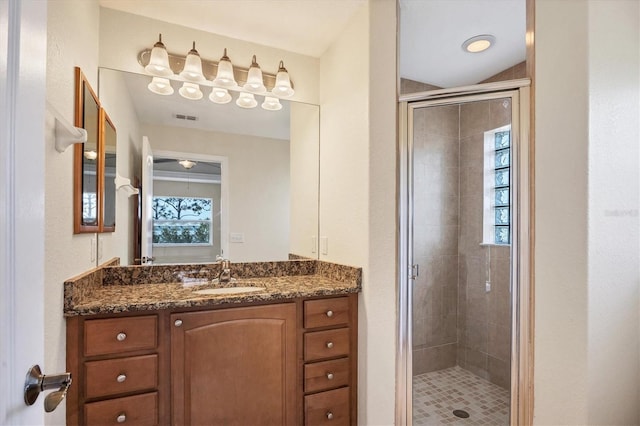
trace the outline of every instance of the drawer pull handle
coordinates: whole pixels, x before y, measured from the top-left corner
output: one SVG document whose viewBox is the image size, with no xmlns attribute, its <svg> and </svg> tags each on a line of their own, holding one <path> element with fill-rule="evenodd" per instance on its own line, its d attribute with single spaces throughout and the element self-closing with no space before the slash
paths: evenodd
<svg viewBox="0 0 640 426">
<path fill-rule="evenodd" d="M 334 378 L 334 374 L 332 373 L 328 373 L 327 372 L 326 377 L 329 380 L 333 380 Z"/>
<path fill-rule="evenodd" d="M 118 383 L 123 383 L 126 379 L 127 378 L 125 374 L 122 374 L 118 375 L 116 379 Z"/>
<path fill-rule="evenodd" d="M 178 327 L 182 326 L 183 322 L 183 321 L 179 319 L 174 322 L 174 326 Z"/>
<path fill-rule="evenodd" d="M 334 343 L 330 341 L 326 343 L 326 348 L 330 349 L 333 348 L 334 344 Z"/>
<path fill-rule="evenodd" d="M 119 415 L 118 415 L 116 419 L 117 423 L 122 423 L 126 422 L 126 415 L 127 414 L 123 413 Z"/>
<path fill-rule="evenodd" d="M 121 332 L 117 334 L 116 339 L 119 341 L 124 341 L 127 337 L 127 335 L 123 332 Z"/>
<path fill-rule="evenodd" d="M 329 410 L 326 414 L 326 418 L 329 420 L 332 420 L 334 417 L 333 413 L 330 411 Z"/>
<path fill-rule="evenodd" d="M 329 310 L 326 312 L 326 316 L 329 317 L 333 317 L 334 313 L 332 310 Z"/>
</svg>

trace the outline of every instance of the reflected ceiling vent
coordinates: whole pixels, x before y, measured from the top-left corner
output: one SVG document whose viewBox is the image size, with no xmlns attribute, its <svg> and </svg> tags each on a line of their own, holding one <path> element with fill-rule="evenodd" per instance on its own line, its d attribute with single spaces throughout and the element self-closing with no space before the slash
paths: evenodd
<svg viewBox="0 0 640 426">
<path fill-rule="evenodd" d="M 174 114 L 175 118 L 182 120 L 195 121 L 199 120 L 198 119 L 196 116 L 181 114 Z"/>
</svg>

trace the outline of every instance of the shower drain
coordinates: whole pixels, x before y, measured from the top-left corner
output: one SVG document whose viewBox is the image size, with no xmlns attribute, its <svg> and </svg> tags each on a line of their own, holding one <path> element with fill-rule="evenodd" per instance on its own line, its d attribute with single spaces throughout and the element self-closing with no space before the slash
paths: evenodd
<svg viewBox="0 0 640 426">
<path fill-rule="evenodd" d="M 463 418 L 468 418 L 470 417 L 469 413 L 463 410 L 454 410 L 453 413 L 456 417 Z"/>
</svg>

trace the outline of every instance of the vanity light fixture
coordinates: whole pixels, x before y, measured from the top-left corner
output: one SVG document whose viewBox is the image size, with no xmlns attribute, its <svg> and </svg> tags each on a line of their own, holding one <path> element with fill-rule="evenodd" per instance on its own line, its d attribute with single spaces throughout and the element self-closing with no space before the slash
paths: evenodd
<svg viewBox="0 0 640 426">
<path fill-rule="evenodd" d="M 272 90 L 272 92 L 275 96 L 282 97 L 289 97 L 293 95 L 294 91 L 291 86 L 290 78 L 288 72 L 284 66 L 283 61 L 280 61 L 279 68 L 276 77 L 276 81 L 275 86 Z"/>
<path fill-rule="evenodd" d="M 155 43 L 151 53 L 149 64 L 145 68 L 146 71 L 155 76 L 161 77 L 165 77 L 173 75 L 173 72 L 170 67 L 169 64 L 168 54 L 164 44 L 162 42 L 162 36 L 163 35 L 159 34 L 159 40 Z"/>
<path fill-rule="evenodd" d="M 210 95 L 209 96 L 209 100 L 215 103 L 220 104 L 224 104 L 228 103 L 232 100 L 232 96 L 229 93 L 227 89 L 223 88 L 214 87 Z"/>
<path fill-rule="evenodd" d="M 147 86 L 150 91 L 157 94 L 162 95 L 172 95 L 174 92 L 174 90 L 170 83 L 170 79 L 159 77 L 153 77 L 151 83 Z"/>
<path fill-rule="evenodd" d="M 186 57 L 167 53 L 160 34 L 159 39 L 152 49 L 145 49 L 138 54 L 138 61 L 153 78 L 147 87 L 151 92 L 161 95 L 170 95 L 174 93 L 171 80 L 183 83 L 178 92 L 182 97 L 192 100 L 199 100 L 204 96 L 200 87 L 205 86 L 213 88 L 209 96 L 210 101 L 219 104 L 229 103 L 233 98 L 231 92 L 239 92 L 238 97 L 235 104 L 243 108 L 255 108 L 258 104 L 254 94 L 266 97 L 261 105 L 266 110 L 277 111 L 283 108 L 279 99 L 290 97 L 294 95 L 293 85 L 282 60 L 279 63 L 277 74 L 264 74 L 257 62 L 256 55 L 252 56 L 252 62 L 249 68 L 234 68 L 225 48 L 222 56 L 218 62 L 203 60 L 196 49 L 195 42 Z M 173 69 L 179 69 L 182 64 L 184 69 L 178 74 L 173 74 Z"/>
<path fill-rule="evenodd" d="M 252 93 L 241 92 L 239 95 L 238 99 L 236 101 L 236 105 L 243 108 L 248 109 L 255 108 L 257 105 L 257 101 Z"/>
<path fill-rule="evenodd" d="M 282 109 L 282 104 L 280 104 L 279 99 L 275 97 L 266 96 L 264 101 L 261 105 L 262 108 L 266 110 L 275 111 Z"/>
<path fill-rule="evenodd" d="M 85 158 L 86 159 L 90 161 L 96 160 L 98 154 L 97 153 L 95 150 L 87 150 L 89 151 L 84 151 L 84 154 L 83 154 Z"/>
<path fill-rule="evenodd" d="M 216 77 L 213 81 L 214 85 L 224 88 L 228 88 L 237 86 L 237 83 L 235 79 L 233 70 L 233 66 L 227 54 L 227 50 L 225 47 L 223 55 L 217 65 L 217 72 Z"/>
<path fill-rule="evenodd" d="M 248 74 L 247 81 L 243 88 L 245 91 L 256 94 L 262 94 L 266 92 L 266 87 L 264 86 L 262 72 L 260 67 L 256 59 L 256 55 L 253 55 L 252 59 L 252 63 L 249 69 Z"/>
<path fill-rule="evenodd" d="M 179 94 L 183 97 L 187 99 L 194 100 L 198 100 L 202 98 L 203 94 L 198 84 L 188 82 L 184 82 L 182 87 L 179 90 Z"/>
<path fill-rule="evenodd" d="M 184 168 L 188 170 L 192 169 L 197 163 L 193 161 L 185 159 L 183 160 L 179 160 L 178 163 Z"/>
<path fill-rule="evenodd" d="M 192 49 L 188 53 L 186 57 L 185 64 L 183 70 L 180 74 L 180 77 L 190 82 L 199 82 L 205 80 L 202 70 L 202 62 L 200 56 L 198 52 L 195 48 L 195 42 L 194 40 Z"/>
<path fill-rule="evenodd" d="M 485 35 L 480 35 L 467 39 L 462 45 L 462 49 L 467 52 L 472 53 L 479 53 L 484 51 L 490 48 L 495 42 L 495 37 L 491 35 Z"/>
</svg>

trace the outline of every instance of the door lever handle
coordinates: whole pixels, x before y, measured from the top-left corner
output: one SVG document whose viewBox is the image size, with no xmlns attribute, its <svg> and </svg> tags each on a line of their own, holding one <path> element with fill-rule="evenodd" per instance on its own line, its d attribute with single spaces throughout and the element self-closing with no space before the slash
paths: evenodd
<svg viewBox="0 0 640 426">
<path fill-rule="evenodd" d="M 59 389 L 46 396 L 44 406 L 46 412 L 50 412 L 56 409 L 59 404 L 66 396 L 68 390 L 72 382 L 71 373 L 64 373 L 52 375 L 43 375 L 39 365 L 35 365 L 30 368 L 27 374 L 25 381 L 24 398 L 26 405 L 33 405 L 41 392 L 53 389 Z"/>
</svg>

